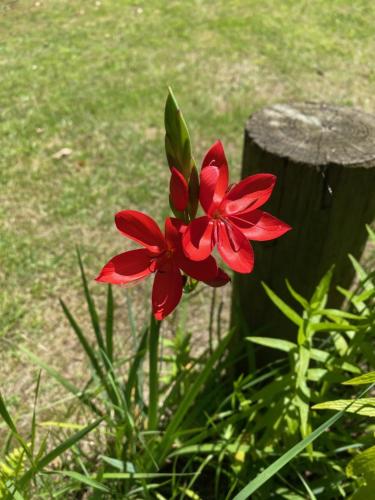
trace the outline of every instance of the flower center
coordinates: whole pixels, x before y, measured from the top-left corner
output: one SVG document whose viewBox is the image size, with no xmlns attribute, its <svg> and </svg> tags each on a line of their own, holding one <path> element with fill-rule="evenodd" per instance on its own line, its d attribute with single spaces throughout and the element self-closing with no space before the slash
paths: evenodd
<svg viewBox="0 0 375 500">
<path fill-rule="evenodd" d="M 167 259 L 168 259 L 172 258 L 175 251 L 175 249 L 173 248 L 168 248 L 168 250 L 166 250 L 165 255 Z"/>
<path fill-rule="evenodd" d="M 221 209 L 217 208 L 212 215 L 212 218 L 215 219 L 221 219 L 222 215 L 220 210 Z"/>
<path fill-rule="evenodd" d="M 151 259 L 150 270 L 151 272 L 155 272 L 159 269 L 163 267 L 168 261 L 172 259 L 175 251 L 175 249 L 171 247 L 169 247 L 169 248 L 165 250 L 158 255 Z"/>
</svg>

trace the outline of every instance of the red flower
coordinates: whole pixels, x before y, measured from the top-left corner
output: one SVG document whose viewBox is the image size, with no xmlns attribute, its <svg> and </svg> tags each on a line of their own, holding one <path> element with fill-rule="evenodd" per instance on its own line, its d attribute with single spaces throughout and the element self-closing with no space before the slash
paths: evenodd
<svg viewBox="0 0 375 500">
<path fill-rule="evenodd" d="M 209 256 L 216 244 L 219 252 L 224 261 L 235 271 L 242 273 L 251 273 L 254 263 L 254 255 L 249 240 L 267 241 L 277 238 L 292 228 L 266 212 L 258 209 L 270 198 L 276 179 L 272 174 L 257 174 L 248 177 L 232 187 L 228 187 L 228 165 L 221 142 L 217 141 L 208 151 L 203 161 L 200 176 L 200 202 L 206 214 L 192 221 L 185 232 L 183 238 L 183 247 L 186 254 L 189 258 L 198 261 L 205 259 Z"/>
<path fill-rule="evenodd" d="M 198 262 L 191 261 L 183 253 L 181 243 L 182 232 L 186 227 L 179 219 L 166 218 L 165 229 L 165 235 L 163 235 L 155 221 L 141 212 L 126 210 L 116 214 L 115 223 L 119 231 L 125 236 L 141 244 L 144 248 L 125 252 L 114 257 L 105 265 L 96 280 L 102 282 L 123 285 L 143 279 L 152 273 L 156 273 L 152 293 L 152 307 L 155 318 L 161 320 L 173 311 L 181 299 L 184 281 L 180 270 L 195 279 L 202 281 L 224 284 L 225 279 L 214 258 L 210 256 Z M 226 275 L 226 283 L 230 278 Z"/>
</svg>

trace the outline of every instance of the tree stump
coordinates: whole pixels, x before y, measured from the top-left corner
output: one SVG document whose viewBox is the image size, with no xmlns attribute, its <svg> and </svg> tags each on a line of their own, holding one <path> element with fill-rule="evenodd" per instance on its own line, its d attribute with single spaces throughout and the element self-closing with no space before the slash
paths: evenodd
<svg viewBox="0 0 375 500">
<path fill-rule="evenodd" d="M 277 175 L 277 182 L 271 199 L 263 208 L 291 225 L 293 230 L 275 241 L 263 243 L 254 242 L 255 258 L 255 269 L 251 275 L 237 275 L 234 284 L 233 319 L 236 323 L 236 314 L 242 314 L 247 334 L 264 335 L 287 338 L 295 340 L 296 332 L 294 326 L 285 319 L 267 297 L 261 285 L 262 280 L 290 304 L 292 300 L 284 285 L 286 277 L 295 289 L 309 299 L 318 281 L 332 264 L 336 264 L 330 304 L 338 307 L 344 298 L 334 290 L 336 283 L 349 288 L 355 275 L 347 256 L 348 252 L 360 259 L 367 239 L 365 224 L 371 224 L 375 215 L 375 116 L 349 108 L 313 103 L 277 105 L 257 111 L 246 124 L 244 144 L 242 177 L 261 172 L 268 172 Z M 268 349 L 265 357 L 273 356 Z M 263 354 L 260 365 L 266 361 Z"/>
</svg>

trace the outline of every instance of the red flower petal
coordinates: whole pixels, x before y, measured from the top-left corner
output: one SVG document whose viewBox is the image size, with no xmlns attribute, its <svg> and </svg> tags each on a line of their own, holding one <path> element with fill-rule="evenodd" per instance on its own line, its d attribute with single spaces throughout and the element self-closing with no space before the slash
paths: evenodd
<svg viewBox="0 0 375 500">
<path fill-rule="evenodd" d="M 256 174 L 246 178 L 233 187 L 226 196 L 222 206 L 226 215 L 230 215 L 248 210 L 253 210 L 264 204 L 270 197 L 276 181 L 276 176 L 269 174 Z"/>
<path fill-rule="evenodd" d="M 205 281 L 206 284 L 212 287 L 220 287 L 225 285 L 231 280 L 227 273 L 220 268 L 218 268 L 218 270 L 217 274 L 213 280 L 209 280 Z"/>
<path fill-rule="evenodd" d="M 239 229 L 229 223 L 221 223 L 218 229 L 218 251 L 226 264 L 235 271 L 239 273 L 249 273 L 252 271 L 254 264 L 254 255 L 253 250 L 249 242 Z"/>
<path fill-rule="evenodd" d="M 123 235 L 139 243 L 153 252 L 158 253 L 165 248 L 165 242 L 164 237 L 155 221 L 150 217 L 143 213 L 131 210 L 125 210 L 117 213 L 115 216 L 115 222 L 118 229 Z"/>
<path fill-rule="evenodd" d="M 198 261 L 206 259 L 211 253 L 215 243 L 213 231 L 214 227 L 214 223 L 208 216 L 203 216 L 192 221 L 187 227 L 182 238 L 183 251 L 187 257 L 193 260 Z"/>
<path fill-rule="evenodd" d="M 234 216 L 228 217 L 245 236 L 248 240 L 265 241 L 271 240 L 281 236 L 290 230 L 292 228 L 287 224 L 268 213 L 261 210 L 256 210 L 245 213 L 237 214 Z"/>
<path fill-rule="evenodd" d="M 203 161 L 200 176 L 200 202 L 207 215 L 213 211 L 219 206 L 223 199 L 228 186 L 228 166 L 223 147 L 221 142 L 217 141 L 208 151 Z"/>
<path fill-rule="evenodd" d="M 152 307 L 154 315 L 157 320 L 162 320 L 175 309 L 181 299 L 183 287 L 183 281 L 179 269 L 175 266 L 169 266 L 164 270 L 159 270 L 156 274 L 152 291 Z"/>
<path fill-rule="evenodd" d="M 183 272 L 197 280 L 202 281 L 215 278 L 218 272 L 218 267 L 214 258 L 210 256 L 204 260 L 198 261 L 194 261 L 190 259 L 184 254 L 182 246 L 182 236 L 188 226 L 178 219 L 172 218 L 166 219 L 165 230 L 166 239 L 169 245 L 174 249 L 173 258 L 175 263 Z"/>
<path fill-rule="evenodd" d="M 187 229 L 187 225 L 183 223 L 180 219 L 172 218 L 168 217 L 165 221 L 165 239 L 168 244 L 169 248 L 181 247 L 181 240 L 183 232 Z"/>
<path fill-rule="evenodd" d="M 103 268 L 96 280 L 96 281 L 114 284 L 125 284 L 142 279 L 149 275 L 151 272 L 150 267 L 152 255 L 147 249 L 137 249 L 120 254 L 111 259 Z"/>
<path fill-rule="evenodd" d="M 215 259 L 211 256 L 210 256 L 203 260 L 198 261 L 194 261 L 189 259 L 181 252 L 176 252 L 176 256 L 175 259 L 176 263 L 181 270 L 189 276 L 197 280 L 205 282 L 211 280 L 215 280 L 218 274 L 218 267 Z"/>
<path fill-rule="evenodd" d="M 172 167 L 171 171 L 170 186 L 170 195 L 171 203 L 176 210 L 181 211 L 185 210 L 188 204 L 189 199 L 188 184 L 183 174 L 179 172 L 176 168 Z"/>
</svg>

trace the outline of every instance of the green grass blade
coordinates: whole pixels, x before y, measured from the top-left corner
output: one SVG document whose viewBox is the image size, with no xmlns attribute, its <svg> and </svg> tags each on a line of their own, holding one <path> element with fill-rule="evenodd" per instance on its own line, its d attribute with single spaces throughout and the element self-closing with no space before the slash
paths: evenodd
<svg viewBox="0 0 375 500">
<path fill-rule="evenodd" d="M 121 389 L 121 380 L 116 375 L 113 365 L 107 357 L 105 352 L 103 352 L 103 356 L 106 357 L 107 366 L 108 366 L 107 378 L 108 384 L 111 389 L 112 404 L 117 413 L 123 416 L 120 418 L 126 417 L 129 422 L 127 423 L 131 423 L 130 414 L 128 411 L 128 406 L 123 393 Z"/>
<path fill-rule="evenodd" d="M 112 467 L 116 469 L 121 472 L 125 472 L 124 471 L 126 464 L 124 461 L 110 457 L 104 455 L 100 455 L 99 458 L 101 458 L 104 462 L 108 464 Z"/>
<path fill-rule="evenodd" d="M 143 332 L 138 348 L 131 365 L 126 386 L 125 390 L 125 394 L 126 400 L 128 405 L 130 405 L 131 395 L 133 389 L 137 384 L 137 374 L 142 360 L 146 353 L 147 347 L 147 342 L 149 329 L 150 328 L 146 327 Z"/>
<path fill-rule="evenodd" d="M 297 344 L 293 343 L 293 342 L 282 339 L 275 338 L 259 337 L 253 337 L 246 337 L 246 341 L 247 340 L 253 343 L 268 347 L 285 352 L 289 352 L 294 349 L 297 349 Z"/>
<path fill-rule="evenodd" d="M 201 475 L 204 469 L 210 462 L 214 456 L 213 454 L 209 455 L 205 458 L 197 469 L 186 488 L 186 493 L 189 491 L 192 491 L 192 489 L 195 483 Z M 182 500 L 185 498 L 186 495 L 183 491 L 183 493 L 180 498 Z"/>
<path fill-rule="evenodd" d="M 363 285 L 365 289 L 371 289 L 371 284 L 367 282 L 368 273 L 365 270 L 358 261 L 358 260 L 353 257 L 353 255 L 349 254 L 348 255 L 348 256 L 356 272 L 359 279 Z"/>
<path fill-rule="evenodd" d="M 74 480 L 84 484 L 96 490 L 102 491 L 106 493 L 110 493 L 110 490 L 105 486 L 97 480 L 85 475 L 79 473 L 75 471 L 59 471 L 60 474 L 70 478 Z"/>
<path fill-rule="evenodd" d="M 313 492 L 304 478 L 298 471 L 295 471 L 302 484 L 305 489 L 308 496 L 309 500 L 317 500 L 317 499 Z"/>
<path fill-rule="evenodd" d="M 25 441 L 19 433 L 13 420 L 8 411 L 5 401 L 0 391 L 0 415 L 10 430 L 12 434 L 18 441 L 25 452 L 31 463 L 33 463 L 32 455 L 28 446 Z"/>
<path fill-rule="evenodd" d="M 263 471 L 253 480 L 235 496 L 233 500 L 243 500 L 247 499 L 282 468 L 286 465 L 318 437 L 328 428 L 339 420 L 343 416 L 344 412 L 339 412 L 328 420 L 307 437 L 298 443 Z"/>
<path fill-rule="evenodd" d="M 25 500 L 25 496 L 24 498 L 16 489 L 12 494 L 14 499 L 17 500 Z"/>
<path fill-rule="evenodd" d="M 23 346 L 20 346 L 19 349 L 37 366 L 43 369 L 58 382 L 69 392 L 71 393 L 79 399 L 93 411 L 99 416 L 103 416 L 101 411 L 97 407 L 86 393 L 82 391 L 71 382 L 59 373 L 59 372 L 49 365 L 36 355 Z"/>
<path fill-rule="evenodd" d="M 363 396 L 374 387 L 374 383 L 365 390 L 344 409 L 334 415 L 320 426 L 314 431 L 294 446 L 259 474 L 232 499 L 235 500 L 246 500 L 264 484 L 300 453 L 331 426 L 335 424 L 339 419 L 343 417 L 348 408 L 355 401 Z"/>
<path fill-rule="evenodd" d="M 98 316 L 94 302 L 92 298 L 88 287 L 87 280 L 79 250 L 77 248 L 77 254 L 81 275 L 84 291 L 85 296 L 89 312 L 93 328 L 96 338 L 98 345 L 99 350 L 105 350 L 105 347 L 101 330 Z"/>
<path fill-rule="evenodd" d="M 184 446 L 184 447 L 176 450 L 170 453 L 169 457 L 183 456 L 188 455 L 195 455 L 197 456 L 201 454 L 205 455 L 206 454 L 218 454 L 224 451 L 227 443 L 218 443 L 220 444 L 212 443 L 200 443 L 202 444 Z"/>
<path fill-rule="evenodd" d="M 5 400 L 4 400 L 2 395 L 0 392 L 0 415 L 3 419 L 13 434 L 18 435 L 18 432 L 16 427 L 10 415 L 6 406 Z"/>
<path fill-rule="evenodd" d="M 90 361 L 93 368 L 99 378 L 102 382 L 104 386 L 106 386 L 104 373 L 101 368 L 98 360 L 93 349 L 87 340 L 81 329 L 77 323 L 67 307 L 64 302 L 60 298 L 60 303 L 63 309 L 64 313 L 77 336 Z"/>
<path fill-rule="evenodd" d="M 68 484 L 68 486 L 66 486 L 58 490 L 54 491 L 52 497 L 50 497 L 54 499 L 61 498 L 65 499 L 70 497 L 67 495 L 70 494 L 74 491 L 82 490 L 81 489 L 78 484 L 72 485 L 74 484 Z"/>
<path fill-rule="evenodd" d="M 91 424 L 71 436 L 62 443 L 56 447 L 50 452 L 40 459 L 33 468 L 29 469 L 20 479 L 19 484 L 23 487 L 39 472 L 59 456 L 78 442 L 86 435 L 98 426 L 103 419 L 98 419 Z"/>
<path fill-rule="evenodd" d="M 103 473 L 102 479 L 114 480 L 123 479 L 141 479 L 164 478 L 168 478 L 172 479 L 173 476 L 184 477 L 190 477 L 194 475 L 194 473 L 147 473 L 143 472 L 137 473 L 115 472 L 113 473 Z"/>
<path fill-rule="evenodd" d="M 318 410 L 334 410 L 338 411 L 341 410 L 345 411 L 359 415 L 367 416 L 373 418 L 375 417 L 375 398 L 363 398 L 354 402 L 349 399 L 343 399 L 328 401 L 321 403 L 315 404 L 311 409 Z"/>
<path fill-rule="evenodd" d="M 262 285 L 265 290 L 267 295 L 271 300 L 280 310 L 285 316 L 298 326 L 301 326 L 303 321 L 301 316 L 296 312 L 281 299 L 262 281 Z"/>
<path fill-rule="evenodd" d="M 358 376 L 347 381 L 343 382 L 343 384 L 348 385 L 359 385 L 363 384 L 363 385 L 371 383 L 375 383 L 375 371 Z"/>
<path fill-rule="evenodd" d="M 310 324 L 309 327 L 311 331 L 316 332 L 322 332 L 326 331 L 330 332 L 335 331 L 356 331 L 360 328 L 359 327 L 355 325 L 346 324 L 342 324 L 327 322 L 323 322 L 315 324 Z"/>
<path fill-rule="evenodd" d="M 309 302 L 295 290 L 294 289 L 288 280 L 285 280 L 288 290 L 292 296 L 303 308 L 305 310 L 309 309 Z"/>
<path fill-rule="evenodd" d="M 366 229 L 369 235 L 369 239 L 373 242 L 375 243 L 375 233 L 370 226 L 366 224 Z"/>
<path fill-rule="evenodd" d="M 126 297 L 127 309 L 128 317 L 133 341 L 135 344 L 137 337 L 137 327 L 133 312 L 133 305 L 131 296 L 128 289 L 127 292 Z"/>
<path fill-rule="evenodd" d="M 313 347 L 310 351 L 310 358 L 314 360 L 322 363 L 326 363 L 330 357 L 330 354 L 327 352 L 320 349 L 314 348 Z"/>
<path fill-rule="evenodd" d="M 35 444 L 36 430 L 36 410 L 38 397 L 39 393 L 41 376 L 41 370 L 39 370 L 35 394 L 33 409 L 32 421 L 31 426 L 31 454 L 33 457 L 34 453 Z"/>
<path fill-rule="evenodd" d="M 335 265 L 333 265 L 326 273 L 320 281 L 316 288 L 310 301 L 310 305 L 313 310 L 324 308 L 326 303 L 332 279 Z"/>
<path fill-rule="evenodd" d="M 114 309 L 113 294 L 111 285 L 108 286 L 107 299 L 106 324 L 106 352 L 109 360 L 112 364 L 113 361 L 113 329 Z"/>
</svg>

